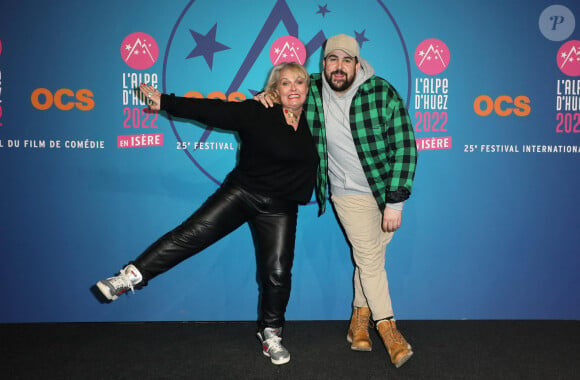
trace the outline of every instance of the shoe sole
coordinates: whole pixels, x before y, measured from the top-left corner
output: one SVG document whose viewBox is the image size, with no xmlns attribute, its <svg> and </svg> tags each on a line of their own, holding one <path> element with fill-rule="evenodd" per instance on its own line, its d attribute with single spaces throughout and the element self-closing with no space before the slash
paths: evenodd
<svg viewBox="0 0 580 380">
<path fill-rule="evenodd" d="M 89 289 L 94 298 L 101 304 L 110 304 L 112 301 L 107 298 L 101 291 L 97 286 L 98 285 L 94 284 Z"/>
<path fill-rule="evenodd" d="M 359 347 L 352 345 L 352 339 L 348 334 L 347 336 L 347 342 L 351 344 L 350 348 L 354 351 L 367 352 L 368 352 L 372 351 L 372 346 L 370 347 Z"/>
<path fill-rule="evenodd" d="M 117 299 L 119 297 L 110 293 L 110 288 L 106 285 L 100 281 L 96 284 L 97 287 L 104 297 L 110 301 L 113 301 Z"/>
<path fill-rule="evenodd" d="M 372 347 L 359 347 L 351 345 L 351 350 L 355 351 L 364 352 L 368 352 L 372 351 Z"/>
<path fill-rule="evenodd" d="M 289 356 L 286 358 L 284 358 L 276 360 L 271 357 L 266 351 L 262 351 L 264 355 L 265 356 L 270 358 L 271 362 L 275 365 L 282 365 L 288 363 L 290 360 L 290 356 Z"/>
<path fill-rule="evenodd" d="M 409 353 L 400 359 L 396 364 L 394 362 L 395 367 L 398 368 L 399 368 L 404 364 L 412 357 L 413 353 L 413 351 L 409 351 Z"/>
</svg>

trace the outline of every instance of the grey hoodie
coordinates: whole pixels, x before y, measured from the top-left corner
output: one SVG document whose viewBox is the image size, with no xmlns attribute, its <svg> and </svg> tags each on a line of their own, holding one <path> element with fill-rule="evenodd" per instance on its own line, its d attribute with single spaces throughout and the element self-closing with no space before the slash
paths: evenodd
<svg viewBox="0 0 580 380">
<path fill-rule="evenodd" d="M 341 196 L 345 195 L 372 194 L 356 151 L 350 127 L 349 114 L 351 102 L 360 85 L 376 73 L 367 61 L 359 57 L 361 65 L 352 85 L 342 96 L 337 95 L 330 87 L 324 75 L 322 75 L 322 94 L 328 153 L 328 161 L 330 190 L 333 195 Z M 388 204 L 389 208 L 402 210 L 403 202 L 395 204 Z"/>
</svg>

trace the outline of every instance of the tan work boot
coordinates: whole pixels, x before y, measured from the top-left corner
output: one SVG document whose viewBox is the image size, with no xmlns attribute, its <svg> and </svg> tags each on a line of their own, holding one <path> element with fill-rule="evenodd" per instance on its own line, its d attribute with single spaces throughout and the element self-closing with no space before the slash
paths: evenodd
<svg viewBox="0 0 580 380">
<path fill-rule="evenodd" d="M 362 307 L 360 308 L 354 308 L 347 336 L 347 340 L 351 345 L 351 350 L 362 351 L 372 351 L 372 343 L 370 339 L 368 328 L 369 327 L 370 309 L 367 307 Z"/>
<path fill-rule="evenodd" d="M 391 360 L 397 369 L 404 364 L 413 354 L 410 344 L 405 339 L 397 329 L 394 320 L 382 320 L 377 325 L 377 329 L 389 354 Z"/>
</svg>

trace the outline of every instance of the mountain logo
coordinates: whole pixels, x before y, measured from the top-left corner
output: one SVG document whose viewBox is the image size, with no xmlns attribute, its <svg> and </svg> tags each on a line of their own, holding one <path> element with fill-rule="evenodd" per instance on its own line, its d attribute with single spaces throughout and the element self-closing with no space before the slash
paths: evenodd
<svg viewBox="0 0 580 380">
<path fill-rule="evenodd" d="M 124 62 L 133 69 L 140 70 L 148 69 L 150 67 L 157 61 L 159 54 L 159 49 L 155 40 L 148 34 L 140 32 L 136 32 L 129 35 L 124 39 L 121 45 L 121 56 Z"/>
<path fill-rule="evenodd" d="M 580 40 L 572 40 L 563 44 L 559 50 L 556 58 L 559 69 L 565 74 L 569 76 L 580 76 Z"/>
<path fill-rule="evenodd" d="M 417 46 L 414 57 L 417 67 L 424 73 L 430 75 L 435 75 L 441 73 L 448 67 L 450 59 L 450 53 L 448 48 L 445 43 L 437 39 L 426 39 Z"/>
<path fill-rule="evenodd" d="M 284 62 L 296 62 L 304 66 L 307 54 L 304 44 L 297 38 L 292 36 L 283 36 L 274 41 L 270 49 L 270 58 L 273 65 L 277 65 Z"/>
</svg>

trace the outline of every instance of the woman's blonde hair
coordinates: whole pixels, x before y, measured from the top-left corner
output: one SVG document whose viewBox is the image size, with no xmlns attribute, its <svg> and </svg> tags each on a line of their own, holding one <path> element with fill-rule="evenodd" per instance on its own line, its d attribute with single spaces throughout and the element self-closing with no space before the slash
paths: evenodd
<svg viewBox="0 0 580 380">
<path fill-rule="evenodd" d="M 307 82 L 307 87 L 309 84 L 309 75 L 306 69 L 301 65 L 295 62 L 284 62 L 273 67 L 268 78 L 264 92 L 271 98 L 274 103 L 280 103 L 280 98 L 276 90 L 279 84 L 280 74 L 282 70 L 289 69 L 298 74 L 299 77 L 303 77 Z"/>
</svg>

